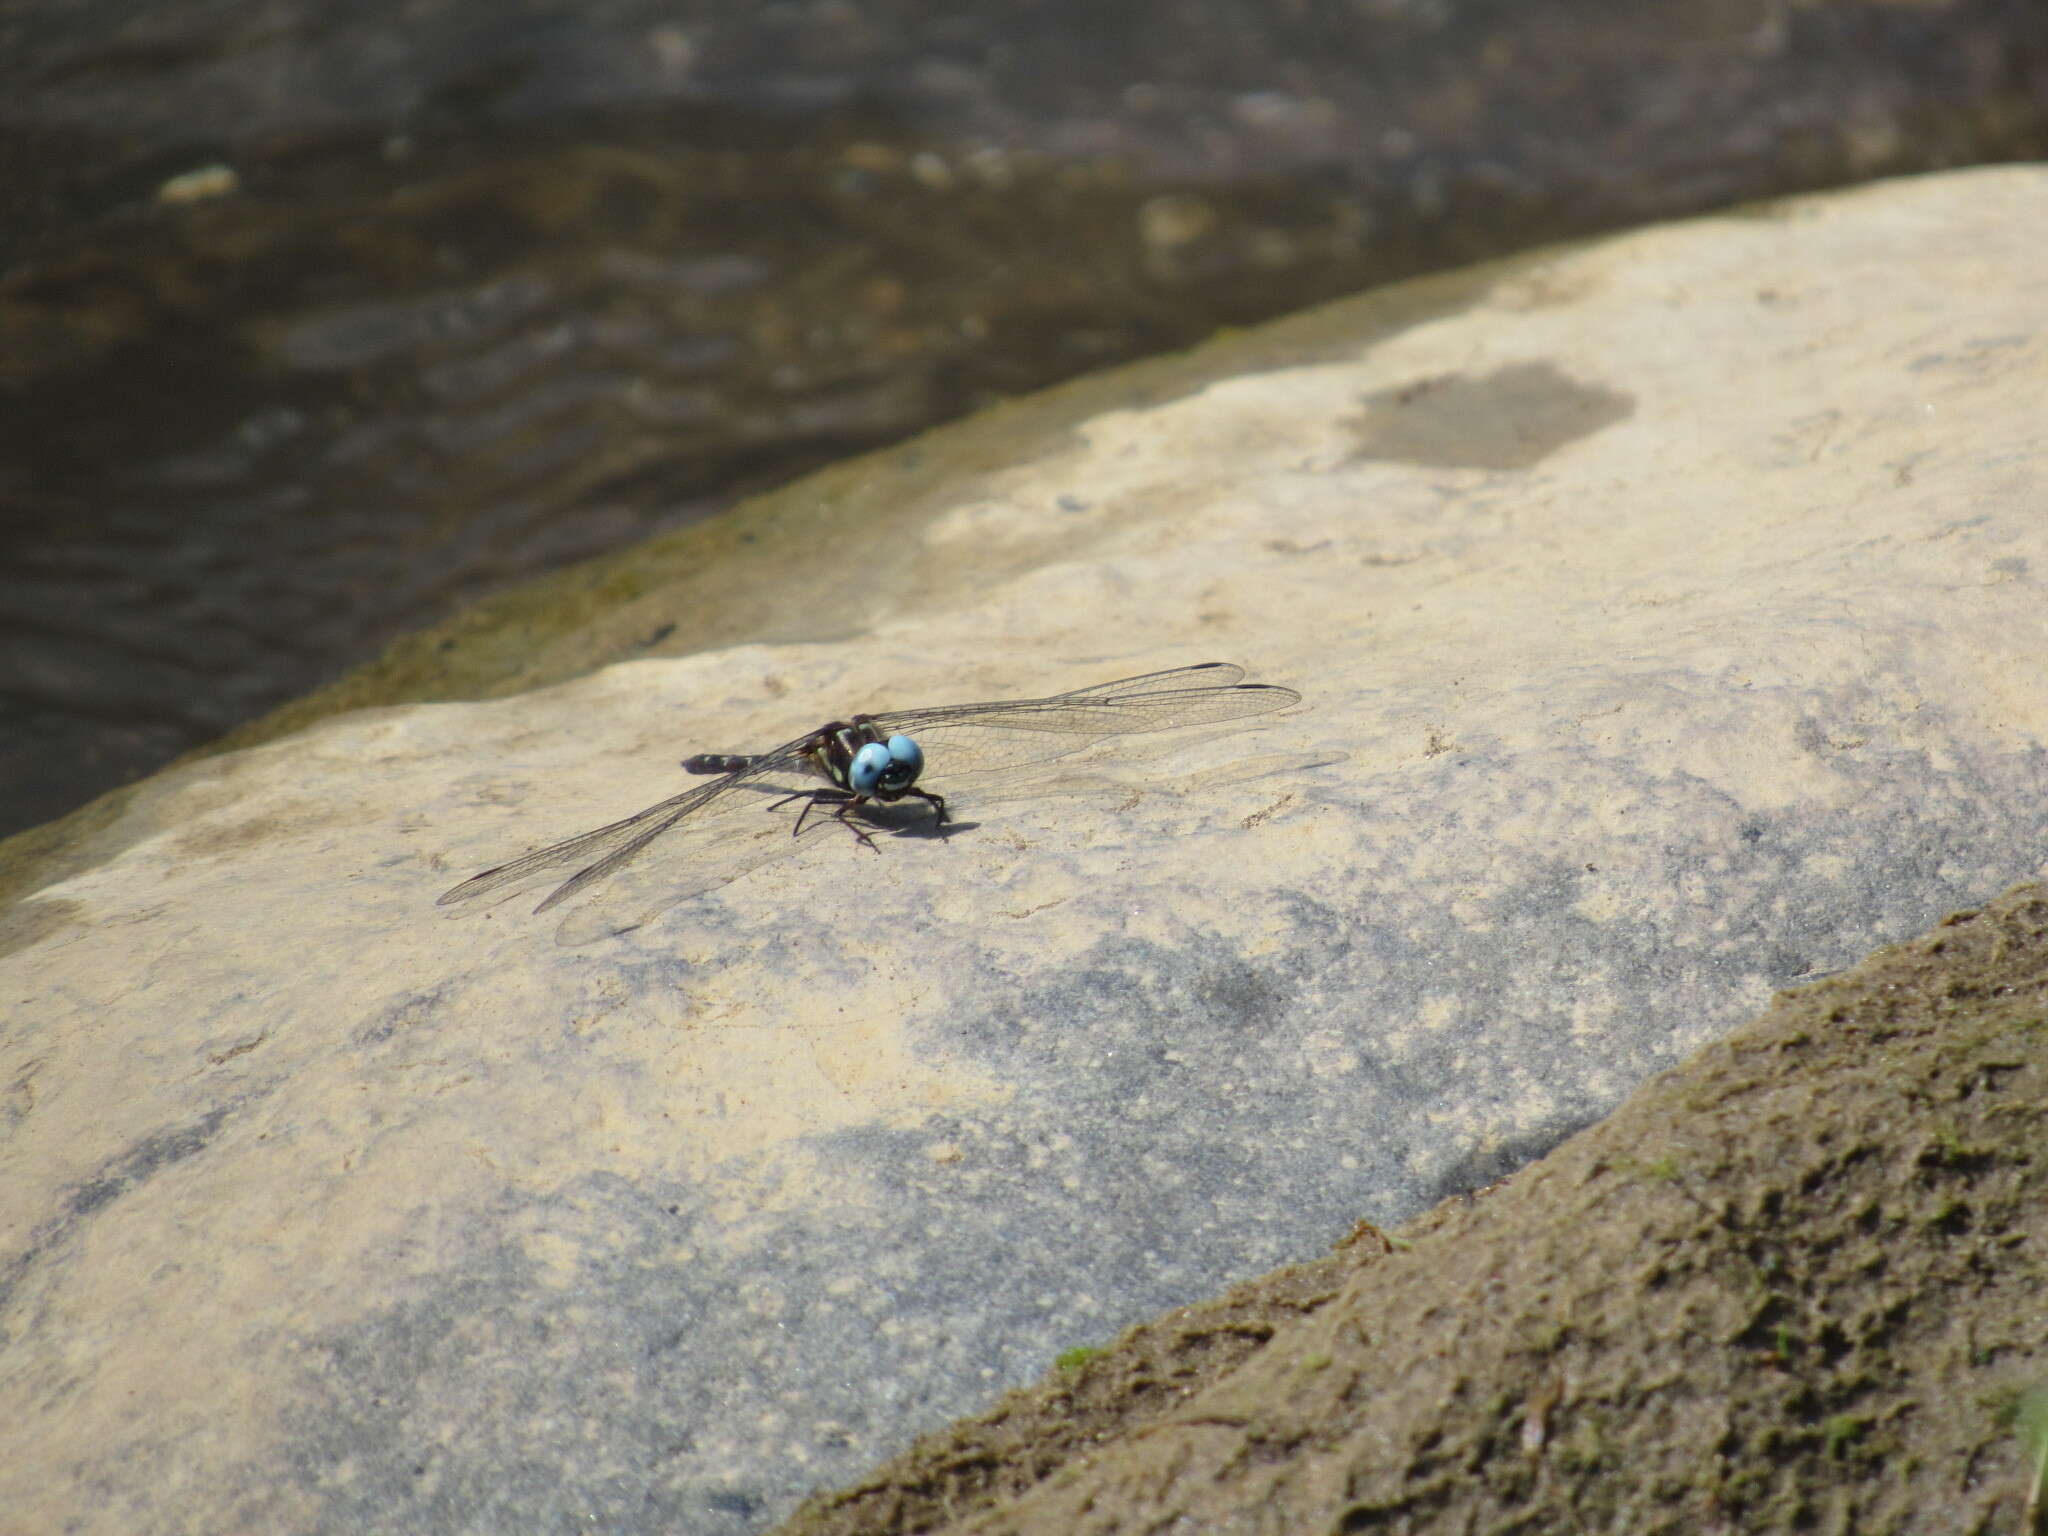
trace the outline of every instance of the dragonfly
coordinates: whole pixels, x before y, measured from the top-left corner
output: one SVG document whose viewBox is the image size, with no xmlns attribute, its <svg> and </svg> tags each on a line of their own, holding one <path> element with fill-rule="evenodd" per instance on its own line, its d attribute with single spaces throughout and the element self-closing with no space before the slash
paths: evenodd
<svg viewBox="0 0 2048 1536">
<path fill-rule="evenodd" d="M 914 798 L 929 805 L 934 828 L 948 820 L 946 798 L 918 785 L 926 764 L 924 740 L 948 774 L 1012 769 L 1065 756 L 1097 738 L 1211 724 L 1263 714 L 1301 701 L 1298 691 L 1276 685 L 1241 682 L 1244 667 L 1212 662 L 1104 682 L 1043 698 L 934 706 L 853 716 L 827 723 L 767 751 L 747 754 L 702 753 L 683 760 L 684 770 L 714 778 L 634 814 L 484 871 L 441 894 L 438 905 L 461 906 L 512 890 L 558 870 L 574 871 L 533 909 L 537 915 L 618 874 L 664 836 L 732 808 L 735 792 L 787 774 L 826 781 L 821 787 L 797 789 L 767 809 L 805 799 L 790 835 L 799 834 L 810 811 L 825 807 L 867 847 L 878 852 L 872 836 L 849 819 L 860 808 Z"/>
</svg>

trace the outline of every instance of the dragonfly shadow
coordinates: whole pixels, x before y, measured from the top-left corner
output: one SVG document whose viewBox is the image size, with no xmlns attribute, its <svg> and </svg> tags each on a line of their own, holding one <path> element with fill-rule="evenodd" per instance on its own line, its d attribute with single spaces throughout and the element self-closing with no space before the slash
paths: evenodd
<svg viewBox="0 0 2048 1536">
<path fill-rule="evenodd" d="M 892 839 L 944 841 L 960 831 L 973 830 L 979 822 L 962 822 L 949 811 L 943 822 L 935 815 L 931 806 L 923 800 L 891 802 L 869 801 L 847 807 L 843 817 L 830 799 L 806 805 L 820 791 L 763 783 L 737 786 L 739 793 L 758 795 L 766 804 L 726 812 L 727 816 L 766 813 L 785 825 L 793 843 L 807 845 L 814 835 L 840 821 L 851 831 L 856 823 L 875 833 L 885 833 Z"/>
<path fill-rule="evenodd" d="M 785 825 L 794 846 L 815 847 L 814 839 L 827 836 L 837 824 L 841 835 L 864 847 L 860 836 L 885 837 L 890 841 L 906 840 L 944 842 L 959 831 L 969 830 L 980 824 L 959 821 L 949 814 L 942 823 L 924 802 L 883 805 L 871 802 L 846 808 L 843 817 L 838 806 L 827 801 L 807 810 L 798 802 L 779 809 L 769 806 L 777 822 Z M 800 831 L 794 830 L 794 823 L 800 815 L 804 823 Z"/>
</svg>

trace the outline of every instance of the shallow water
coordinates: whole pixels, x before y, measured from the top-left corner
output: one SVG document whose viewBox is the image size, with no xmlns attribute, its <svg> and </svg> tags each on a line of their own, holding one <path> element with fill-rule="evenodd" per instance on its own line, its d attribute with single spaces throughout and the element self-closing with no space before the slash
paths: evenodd
<svg viewBox="0 0 2048 1536">
<path fill-rule="evenodd" d="M 1345 16 L 1248 16 L 1221 4 L 1127 9 L 1111 24 L 1077 2 L 902 17 L 854 8 L 620 6 L 555 18 L 458 7 L 422 24 L 356 7 L 346 22 L 275 6 L 253 32 L 225 12 L 162 14 L 146 38 L 87 7 L 16 23 L 0 76 L 15 195 L 0 222 L 16 251 L 0 285 L 0 833 L 42 822 L 309 689 L 480 594 L 713 513 L 739 496 L 1004 397 L 1384 280 L 1586 230 L 1886 172 L 2043 152 L 2042 14 L 1987 0 L 1938 12 L 1840 3 L 1782 17 L 1774 6 L 1389 4 Z"/>
</svg>

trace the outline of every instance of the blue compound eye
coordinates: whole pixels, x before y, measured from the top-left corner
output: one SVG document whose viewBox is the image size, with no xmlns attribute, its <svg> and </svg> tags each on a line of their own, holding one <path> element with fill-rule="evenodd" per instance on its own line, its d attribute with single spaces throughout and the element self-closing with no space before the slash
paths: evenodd
<svg viewBox="0 0 2048 1536">
<path fill-rule="evenodd" d="M 924 766 L 924 756 L 920 747 L 913 739 L 905 735 L 899 734 L 891 737 L 888 743 L 889 756 L 897 766 L 900 775 L 899 786 L 906 788 L 918 778 Z"/>
<path fill-rule="evenodd" d="M 870 743 L 860 748 L 853 758 L 847 773 L 847 787 L 857 795 L 872 796 L 890 775 L 895 765 L 889 748 L 877 743 Z"/>
</svg>

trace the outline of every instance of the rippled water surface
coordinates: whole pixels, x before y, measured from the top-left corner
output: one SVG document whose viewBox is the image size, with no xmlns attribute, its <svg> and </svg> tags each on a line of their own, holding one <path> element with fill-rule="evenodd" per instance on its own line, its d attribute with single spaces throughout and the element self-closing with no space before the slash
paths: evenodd
<svg viewBox="0 0 2048 1536">
<path fill-rule="evenodd" d="M 46 820 L 329 678 L 479 594 L 712 513 L 740 495 L 1009 395 L 1399 275 L 1600 227 L 1904 169 L 2041 154 L 2048 10 L 1997 0 L 1929 9 L 1891 5 L 1399 3 L 1296 11 L 1215 4 L 927 8 L 619 4 L 555 9 L 185 8 L 135 18 L 107 2 L 0 21 L 0 106 L 12 197 L 0 220 L 11 249 L 0 297 L 0 833 Z"/>
</svg>

